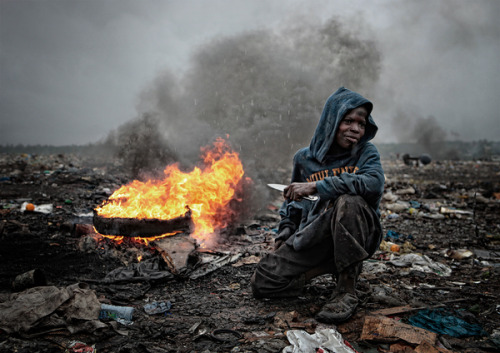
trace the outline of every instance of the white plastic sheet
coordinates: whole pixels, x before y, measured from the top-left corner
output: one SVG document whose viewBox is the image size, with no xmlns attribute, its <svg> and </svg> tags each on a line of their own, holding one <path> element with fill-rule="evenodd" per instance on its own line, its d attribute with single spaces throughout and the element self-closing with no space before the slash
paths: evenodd
<svg viewBox="0 0 500 353">
<path fill-rule="evenodd" d="M 356 353 L 355 351 L 346 345 L 340 333 L 334 329 L 320 329 L 311 335 L 302 330 L 291 330 L 286 333 L 288 340 L 291 344 L 283 349 L 282 353 L 297 353 L 316 352 L 318 348 L 320 348 L 326 351 L 330 351 L 338 353 Z"/>
<path fill-rule="evenodd" d="M 400 256 L 396 256 L 392 255 L 389 263 L 399 267 L 406 267 L 410 266 L 415 270 L 430 273 L 435 273 L 441 276 L 450 276 L 452 271 L 450 267 L 442 263 L 432 261 L 428 256 L 412 253 L 410 254 L 405 254 Z"/>
</svg>

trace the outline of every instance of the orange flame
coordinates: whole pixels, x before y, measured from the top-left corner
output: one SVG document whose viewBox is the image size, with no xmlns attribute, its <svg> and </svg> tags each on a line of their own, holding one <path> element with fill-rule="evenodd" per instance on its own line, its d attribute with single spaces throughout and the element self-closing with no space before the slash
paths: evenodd
<svg viewBox="0 0 500 353">
<path fill-rule="evenodd" d="M 162 235 L 151 237 L 131 237 L 132 242 L 142 244 L 148 246 L 149 242 L 163 238 L 169 236 L 174 235 L 180 233 L 177 231 L 175 232 L 162 234 Z M 95 233 L 102 237 L 112 240 L 115 244 L 122 244 L 124 241 L 125 236 L 117 236 L 101 234 L 95 230 Z"/>
<path fill-rule="evenodd" d="M 157 219 L 166 220 L 182 216 L 191 208 L 194 227 L 193 237 L 201 241 L 206 240 L 216 230 L 226 228 L 234 213 L 229 206 L 230 201 L 236 198 L 244 173 L 242 164 L 237 153 L 231 150 L 224 139 L 218 138 L 211 148 L 206 147 L 202 149 L 203 166 L 194 168 L 191 172 L 187 173 L 180 171 L 177 164 L 169 165 L 164 169 L 164 180 L 151 180 L 144 182 L 136 180 L 119 188 L 103 204 L 96 208 L 98 215 L 106 217 Z"/>
</svg>

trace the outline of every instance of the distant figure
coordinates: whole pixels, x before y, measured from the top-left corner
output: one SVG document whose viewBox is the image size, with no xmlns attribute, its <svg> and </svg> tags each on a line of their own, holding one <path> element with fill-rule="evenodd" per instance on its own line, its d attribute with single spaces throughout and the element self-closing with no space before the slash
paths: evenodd
<svg viewBox="0 0 500 353">
<path fill-rule="evenodd" d="M 372 103 L 357 93 L 342 87 L 329 97 L 309 147 L 300 150 L 294 155 L 291 183 L 284 191 L 285 200 L 280 210 L 281 220 L 275 243 L 275 250 L 261 259 L 251 280 L 253 293 L 256 298 L 297 296 L 301 293 L 306 282 L 319 274 L 332 273 L 336 279 L 336 287 L 329 301 L 316 316 L 317 320 L 328 323 L 337 323 L 348 319 L 355 311 L 359 302 L 355 290 L 355 285 L 362 268 L 362 262 L 370 257 L 377 249 L 382 239 L 382 234 L 379 217 L 379 204 L 384 188 L 384 175 L 377 149 L 371 142 L 378 129 L 370 115 L 373 107 Z M 314 202 L 303 197 L 316 194 L 320 198 Z"/>
<path fill-rule="evenodd" d="M 419 157 L 412 157 L 408 154 L 404 154 L 402 157 L 403 161 L 406 165 L 410 165 L 419 166 L 419 162 L 423 165 L 427 165 L 427 164 L 431 163 L 432 159 L 430 155 L 426 154 L 423 154 Z"/>
</svg>

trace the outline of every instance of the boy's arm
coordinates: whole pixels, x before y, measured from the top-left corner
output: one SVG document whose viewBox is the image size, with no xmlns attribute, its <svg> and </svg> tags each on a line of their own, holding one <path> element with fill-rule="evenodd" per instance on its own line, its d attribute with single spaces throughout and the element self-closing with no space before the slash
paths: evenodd
<svg viewBox="0 0 500 353">
<path fill-rule="evenodd" d="M 321 181 L 316 182 L 317 191 L 322 199 L 335 199 L 344 194 L 355 195 L 360 195 L 371 204 L 377 203 L 383 193 L 385 179 L 378 152 L 374 145 L 369 145 L 359 162 L 358 169 L 355 173 L 343 173 L 337 176 L 328 177 Z"/>
</svg>

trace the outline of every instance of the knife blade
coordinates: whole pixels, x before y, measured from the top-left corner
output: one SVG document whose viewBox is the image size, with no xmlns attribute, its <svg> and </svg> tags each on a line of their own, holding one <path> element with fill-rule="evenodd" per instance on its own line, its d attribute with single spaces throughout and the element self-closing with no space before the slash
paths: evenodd
<svg viewBox="0 0 500 353">
<path fill-rule="evenodd" d="M 280 184 L 267 184 L 267 186 L 273 189 L 278 190 L 283 192 L 288 185 Z M 302 198 L 312 201 L 315 201 L 319 199 L 319 197 L 318 196 L 310 195 L 311 196 L 306 196 Z"/>
</svg>

